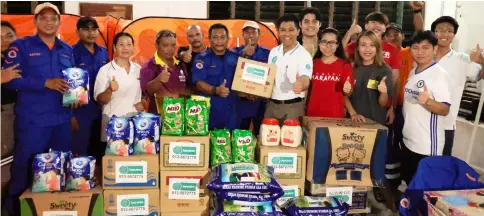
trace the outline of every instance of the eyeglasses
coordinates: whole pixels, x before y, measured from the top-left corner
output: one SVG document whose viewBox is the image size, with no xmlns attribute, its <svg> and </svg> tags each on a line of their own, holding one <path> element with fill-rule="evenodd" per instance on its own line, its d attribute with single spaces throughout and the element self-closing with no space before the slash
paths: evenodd
<svg viewBox="0 0 484 216">
<path fill-rule="evenodd" d="M 437 33 L 440 34 L 454 34 L 454 30 L 452 29 L 438 29 L 434 31 Z"/>
<path fill-rule="evenodd" d="M 324 46 L 336 47 L 338 44 L 338 42 L 336 41 L 330 41 L 323 40 L 319 41 L 319 45 L 320 44 Z"/>
</svg>

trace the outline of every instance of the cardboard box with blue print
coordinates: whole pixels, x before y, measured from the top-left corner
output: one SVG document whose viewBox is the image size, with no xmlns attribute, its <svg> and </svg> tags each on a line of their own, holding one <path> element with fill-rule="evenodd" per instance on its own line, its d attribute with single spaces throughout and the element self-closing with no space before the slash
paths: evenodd
<svg viewBox="0 0 484 216">
<path fill-rule="evenodd" d="M 136 155 L 127 157 L 119 156 L 105 155 L 103 158 L 102 168 L 103 174 L 102 181 L 103 185 L 103 189 L 138 189 L 159 188 L 159 155 Z"/>
<path fill-rule="evenodd" d="M 160 136 L 160 171 L 180 171 L 184 170 L 189 171 L 204 171 L 208 170 L 209 162 L 209 136 Z"/>
<path fill-rule="evenodd" d="M 245 58 L 239 57 L 237 65 L 236 70 L 232 84 L 232 90 L 257 96 L 266 98 L 270 98 L 272 94 L 272 90 L 275 84 L 276 69 L 276 65 L 263 63 L 251 60 Z"/>
<path fill-rule="evenodd" d="M 304 117 L 303 122 L 303 143 L 308 150 L 306 179 L 316 184 L 351 186 L 383 186 L 387 146 L 387 128 L 369 119 L 364 123 L 360 123 L 352 122 L 351 119 L 340 119 L 309 117 Z"/>
<path fill-rule="evenodd" d="M 87 191 L 59 192 L 32 193 L 30 189 L 26 190 L 20 197 L 21 216 L 32 216 L 36 215 L 43 216 L 82 216 L 103 215 L 103 195 L 101 187 L 99 186 Z"/>
<path fill-rule="evenodd" d="M 123 215 L 132 215 L 155 216 L 160 216 L 160 212 L 159 189 L 146 189 L 142 190 L 104 190 L 104 216 Z"/>
<path fill-rule="evenodd" d="M 362 210 L 366 210 L 369 208 L 368 203 L 368 189 L 369 188 L 360 186 L 356 187 L 357 186 L 352 186 L 351 195 L 351 199 L 347 199 L 350 201 L 344 200 L 343 201 L 347 202 L 351 205 L 350 210 Z M 328 195 L 327 190 L 328 187 L 333 189 L 344 188 L 350 187 L 348 186 L 342 186 L 344 187 L 336 186 L 329 186 L 322 184 L 315 184 L 307 180 L 306 185 L 306 191 L 312 196 L 326 196 Z M 333 194 L 329 193 L 330 197 Z"/>
</svg>

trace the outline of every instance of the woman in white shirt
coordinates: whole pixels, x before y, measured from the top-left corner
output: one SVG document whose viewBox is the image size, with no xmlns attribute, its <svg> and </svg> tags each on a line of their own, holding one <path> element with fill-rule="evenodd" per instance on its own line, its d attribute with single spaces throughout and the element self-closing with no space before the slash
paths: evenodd
<svg viewBox="0 0 484 216">
<path fill-rule="evenodd" d="M 97 102 L 103 106 L 103 114 L 101 132 L 101 142 L 107 142 L 106 128 L 109 119 L 114 115 L 121 117 L 130 117 L 135 115 L 139 112 L 143 111 L 142 99 L 142 95 L 139 78 L 141 66 L 129 60 L 133 54 L 134 44 L 133 38 L 129 33 L 121 32 L 115 35 L 113 43 L 115 55 L 115 59 L 102 67 L 101 67 L 97 75 L 94 87 L 94 96 Z"/>
</svg>

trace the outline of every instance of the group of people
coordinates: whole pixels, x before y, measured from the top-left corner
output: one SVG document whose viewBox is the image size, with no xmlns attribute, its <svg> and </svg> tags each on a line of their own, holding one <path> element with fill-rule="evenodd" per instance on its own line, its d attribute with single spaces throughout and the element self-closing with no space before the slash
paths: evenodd
<svg viewBox="0 0 484 216">
<path fill-rule="evenodd" d="M 177 48 L 177 36 L 171 30 L 161 30 L 156 36 L 156 52 L 143 66 L 131 61 L 135 42 L 130 33 L 122 32 L 115 35 L 113 43 L 115 56 L 110 62 L 106 49 L 96 44 L 99 26 L 92 17 L 81 17 L 76 25 L 80 41 L 72 47 L 55 36 L 60 26 L 60 13 L 56 6 L 49 3 L 38 4 L 34 12 L 37 34 L 16 40 L 15 28 L 7 22 L 2 23 L 2 140 L 5 127 L 15 128 L 15 147 L 7 203 L 8 210 L 15 215 L 19 209 L 18 198 L 30 182 L 30 158 L 49 149 L 64 151 L 72 150 L 75 154 L 96 156 L 100 162 L 106 143 L 106 126 L 111 115 L 130 117 L 141 111 L 158 113 L 156 102 L 166 97 L 186 97 L 193 94 L 211 97 L 209 128 L 249 129 L 252 124 L 257 134 L 263 118 L 275 118 L 281 121 L 308 116 L 343 118 L 347 117 L 360 123 L 370 119 L 388 127 L 390 131 L 388 161 L 396 168 L 401 166 L 401 179 L 409 183 L 420 160 L 425 157 L 451 154 L 456 119 L 466 79 L 476 81 L 483 77 L 484 58 L 479 46 L 470 55 L 452 50 L 451 45 L 459 26 L 455 18 L 444 16 L 434 21 L 430 31 L 423 31 L 422 4 L 412 2 L 415 31 L 410 47 L 402 48 L 404 35 L 400 26 L 389 22 L 388 17 L 379 11 L 371 13 L 365 17 L 365 32 L 355 21 L 344 37 L 335 28 L 322 28 L 322 16 L 316 8 L 306 8 L 298 15 L 286 14 L 278 19 L 276 24 L 281 44 L 271 49 L 259 45 L 260 33 L 258 22 L 248 21 L 243 27 L 244 46 L 228 49 L 229 30 L 224 24 L 213 24 L 208 31 L 210 46 L 203 44 L 204 35 L 198 25 L 189 26 L 186 33 L 189 46 Z M 277 69 L 274 87 L 271 98 L 267 99 L 231 90 L 237 63 L 239 57 L 276 65 Z M 62 95 L 70 89 L 62 74 L 62 69 L 78 67 L 89 72 L 89 105 L 74 104 L 70 107 L 62 107 Z M 15 123 L 3 124 L 4 110 L 15 102 Z M 389 174 L 386 178 L 393 180 L 400 184 L 398 175 Z"/>
</svg>

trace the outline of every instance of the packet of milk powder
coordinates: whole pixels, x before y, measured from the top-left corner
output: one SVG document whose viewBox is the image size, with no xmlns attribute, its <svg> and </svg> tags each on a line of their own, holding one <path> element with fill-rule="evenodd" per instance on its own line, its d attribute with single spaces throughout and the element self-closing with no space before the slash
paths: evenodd
<svg viewBox="0 0 484 216">
<path fill-rule="evenodd" d="M 63 172 L 62 157 L 61 153 L 56 151 L 51 151 L 53 152 L 39 154 L 35 155 L 33 161 L 33 179 L 32 192 L 42 192 L 63 191 Z"/>
<path fill-rule="evenodd" d="M 241 130 L 237 129 L 233 131 L 232 136 L 232 162 L 236 163 L 243 162 L 251 163 L 255 162 L 255 141 L 251 130 Z"/>
<path fill-rule="evenodd" d="M 213 166 L 220 165 L 218 164 L 230 163 L 232 162 L 230 138 L 230 133 L 228 129 L 217 129 L 219 130 L 215 130 L 211 131 L 210 136 L 211 145 L 210 148 L 210 165 Z"/>
<path fill-rule="evenodd" d="M 107 134 L 107 144 L 105 154 L 109 155 L 128 156 L 134 154 L 133 146 L 134 130 L 134 126 L 133 122 L 131 118 L 124 118 L 113 115 L 108 123 L 106 130 Z"/>
<path fill-rule="evenodd" d="M 207 105 L 206 101 L 200 101 L 188 99 L 186 104 L 185 127 L 185 134 L 187 135 L 204 136 L 208 134 L 209 109 Z"/>
<path fill-rule="evenodd" d="M 160 120 L 160 115 L 149 113 L 142 112 L 133 118 L 135 128 L 134 149 L 134 154 L 158 154 L 160 146 L 159 140 Z"/>
<path fill-rule="evenodd" d="M 78 68 L 68 68 L 62 71 L 64 78 L 67 82 L 70 87 L 67 94 L 66 92 L 63 96 L 63 106 L 69 106 L 76 103 L 84 104 L 88 104 L 89 100 L 89 74 L 85 70 Z"/>
<path fill-rule="evenodd" d="M 78 157 L 72 158 L 68 161 L 67 172 L 67 179 L 66 190 L 77 190 L 84 191 L 89 190 L 95 187 L 94 179 L 96 159 L 90 155 L 86 157 Z"/>
<path fill-rule="evenodd" d="M 163 100 L 163 104 L 162 123 L 163 121 L 162 130 L 162 135 L 169 135 L 182 136 L 184 132 L 184 124 L 185 106 L 185 102 L 184 98 L 173 98 L 165 97 Z"/>
</svg>

